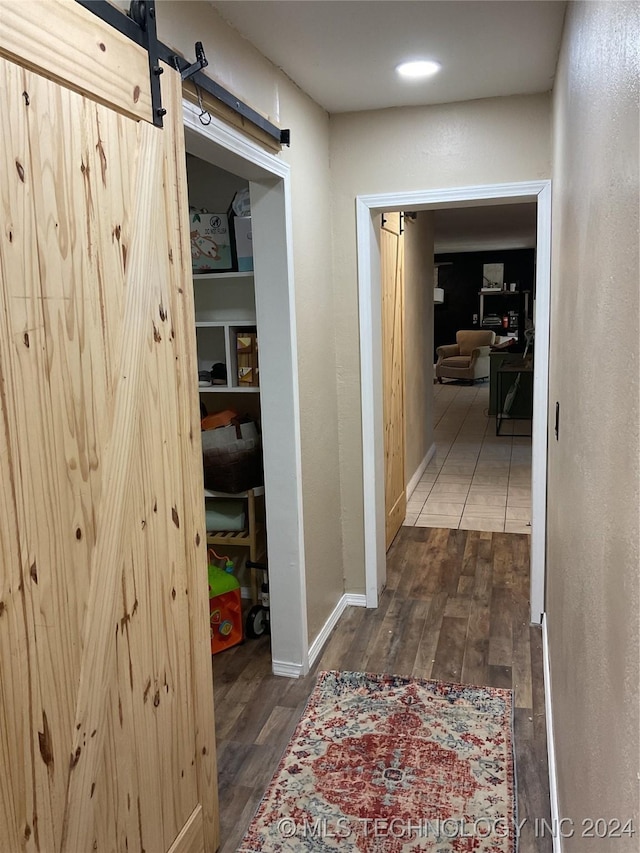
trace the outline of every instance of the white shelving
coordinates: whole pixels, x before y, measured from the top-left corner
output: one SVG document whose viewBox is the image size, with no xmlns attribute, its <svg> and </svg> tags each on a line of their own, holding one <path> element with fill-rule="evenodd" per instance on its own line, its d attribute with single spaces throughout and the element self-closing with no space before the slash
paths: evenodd
<svg viewBox="0 0 640 853">
<path fill-rule="evenodd" d="M 199 274 L 193 273 L 196 321 L 225 321 L 239 325 L 246 324 L 255 325 L 256 317 L 253 273 L 233 273 Z"/>
<path fill-rule="evenodd" d="M 506 334 L 500 326 L 484 326 L 484 319 L 490 314 L 492 309 L 496 312 L 496 316 L 517 314 L 518 323 L 509 322 L 508 331 L 517 335 L 522 326 L 522 333 L 529 318 L 529 301 L 530 291 L 511 291 L 482 289 L 479 293 L 479 320 L 480 328 L 491 328 L 498 334 Z M 485 297 L 498 297 L 494 299 L 490 299 L 489 304 L 490 310 L 485 313 Z"/>
<path fill-rule="evenodd" d="M 219 281 L 225 279 L 253 279 L 253 271 L 245 271 L 201 272 L 194 270 L 193 275 L 194 280 L 214 280 Z"/>
<path fill-rule="evenodd" d="M 255 331 L 256 319 L 253 272 L 198 273 L 194 271 L 193 276 L 194 285 L 198 371 L 210 371 L 215 362 L 225 363 L 227 370 L 227 385 L 198 386 L 200 393 L 259 393 L 259 388 L 254 386 L 239 386 L 237 376 L 236 331 L 249 329 Z"/>
</svg>

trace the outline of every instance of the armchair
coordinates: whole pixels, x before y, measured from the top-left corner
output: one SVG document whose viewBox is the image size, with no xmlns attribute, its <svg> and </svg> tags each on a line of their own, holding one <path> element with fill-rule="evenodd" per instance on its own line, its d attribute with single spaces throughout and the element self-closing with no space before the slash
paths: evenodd
<svg viewBox="0 0 640 853">
<path fill-rule="evenodd" d="M 495 341 L 495 332 L 488 330 L 461 330 L 456 333 L 456 344 L 440 346 L 436 351 L 438 358 L 436 366 L 436 379 L 441 383 L 444 378 L 467 380 L 472 384 L 477 379 L 484 379 L 489 377 L 490 367 L 489 355 L 491 346 Z"/>
</svg>

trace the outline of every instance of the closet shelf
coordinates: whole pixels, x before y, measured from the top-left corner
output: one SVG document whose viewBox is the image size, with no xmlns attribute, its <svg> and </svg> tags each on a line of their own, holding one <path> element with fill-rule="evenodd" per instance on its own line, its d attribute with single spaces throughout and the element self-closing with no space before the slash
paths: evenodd
<svg viewBox="0 0 640 853">
<path fill-rule="evenodd" d="M 214 393 L 260 393 L 260 387 L 256 386 L 242 386 L 220 385 L 215 386 L 199 386 L 198 390 L 200 394 Z"/>
<path fill-rule="evenodd" d="M 200 273 L 193 270 L 193 281 L 219 281 L 227 279 L 244 279 L 249 280 L 253 279 L 254 274 L 253 271 L 240 271 L 218 272 L 208 272 Z"/>
</svg>

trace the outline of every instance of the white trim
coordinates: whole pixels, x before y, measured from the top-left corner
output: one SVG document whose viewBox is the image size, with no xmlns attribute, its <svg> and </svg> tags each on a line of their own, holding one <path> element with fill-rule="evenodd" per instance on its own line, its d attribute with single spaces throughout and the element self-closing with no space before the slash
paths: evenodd
<svg viewBox="0 0 640 853">
<path fill-rule="evenodd" d="M 532 434 L 532 526 L 530 592 L 530 617 L 532 623 L 540 623 L 545 607 L 546 521 L 548 405 L 550 321 L 551 233 L 551 187 L 549 182 L 539 193 L 537 210 L 536 293 L 534 325 L 535 329 L 534 351 L 535 355 L 535 366 L 533 380 L 533 408 L 534 416 Z"/>
<path fill-rule="evenodd" d="M 343 596 L 346 600 L 347 605 L 351 606 L 360 607 L 366 607 L 367 605 L 366 595 L 363 594 L 347 593 Z"/>
<path fill-rule="evenodd" d="M 356 196 L 356 213 L 360 338 L 365 564 L 365 585 L 368 607 L 376 607 L 386 574 L 384 539 L 384 454 L 382 436 L 381 324 L 380 267 L 379 251 L 373 217 L 383 210 L 423 210 L 486 204 L 493 205 L 508 199 L 510 203 L 538 201 L 538 249 L 536 311 L 536 369 L 534 373 L 534 395 L 532 493 L 531 621 L 539 624 L 544 607 L 544 584 L 546 540 L 545 516 L 546 512 L 548 358 L 551 231 L 551 181 L 543 180 L 516 183 Z"/>
<path fill-rule="evenodd" d="M 309 667 L 312 667 L 321 652 L 331 633 L 337 624 L 340 618 L 348 606 L 366 606 L 366 596 L 359 594 L 343 594 L 319 633 L 309 648 Z"/>
<path fill-rule="evenodd" d="M 385 585 L 386 565 L 384 513 L 384 456 L 382 412 L 382 366 L 381 347 L 382 333 L 380 271 L 380 255 L 370 206 L 358 196 L 356 202 L 360 345 L 363 462 L 365 590 L 368 607 L 377 608 L 379 593 Z M 380 345 L 372 346 L 374 340 Z"/>
<path fill-rule="evenodd" d="M 435 454 L 436 450 L 436 446 L 433 442 L 424 458 L 419 465 L 406 488 L 406 497 L 408 501 L 420 480 L 428 464 Z"/>
<path fill-rule="evenodd" d="M 240 131 L 213 116 L 209 125 L 203 125 L 199 119 L 200 111 L 197 106 L 183 99 L 183 121 L 185 128 L 212 141 L 223 149 L 228 152 L 230 157 L 238 158 L 258 167 L 266 172 L 283 178 L 290 174 L 290 166 L 252 141 Z M 229 168 L 225 163 L 222 168 Z"/>
<path fill-rule="evenodd" d="M 548 767 L 551 816 L 551 827 L 559 827 L 559 805 L 557 781 L 557 769 L 552 707 L 552 692 L 548 638 L 547 615 L 543 612 L 542 617 L 543 665 L 545 701 L 545 709 Z M 553 853 L 562 853 L 562 839 L 560 833 L 553 832 Z"/>
<path fill-rule="evenodd" d="M 284 661 L 277 661 L 272 658 L 272 673 L 278 676 L 282 676 L 290 678 L 300 678 L 304 676 L 308 670 L 300 664 L 297 664 Z"/>
<path fill-rule="evenodd" d="M 296 677 L 306 674 L 309 664 L 302 491 L 300 417 L 294 275 L 293 270 L 290 166 L 249 139 L 240 131 L 213 117 L 207 126 L 199 122 L 199 108 L 183 100 L 183 116 L 188 152 L 249 181 L 253 215 L 260 228 L 254 229 L 256 300 L 257 322 L 261 330 L 261 377 L 265 491 L 267 495 L 277 495 L 277 500 L 267 500 L 268 552 L 270 568 L 272 667 L 274 674 Z"/>
<path fill-rule="evenodd" d="M 492 204 L 500 204 L 504 198 L 509 198 L 510 203 L 533 201 L 545 187 L 551 185 L 549 180 L 459 187 L 420 191 L 414 191 L 379 194 L 359 195 L 356 201 L 379 213 L 385 210 L 408 208 L 421 210 L 434 209 L 443 209 L 449 207 L 459 207 L 461 202 L 477 201 Z"/>
<path fill-rule="evenodd" d="M 346 596 L 344 594 L 339 601 L 310 647 L 309 652 L 309 665 L 312 666 L 321 652 L 331 633 L 347 606 Z"/>
</svg>

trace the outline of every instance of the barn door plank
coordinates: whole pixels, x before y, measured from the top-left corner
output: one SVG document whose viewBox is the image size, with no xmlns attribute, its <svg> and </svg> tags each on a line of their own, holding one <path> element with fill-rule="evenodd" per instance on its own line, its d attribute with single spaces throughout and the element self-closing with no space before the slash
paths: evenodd
<svg viewBox="0 0 640 853">
<path fill-rule="evenodd" d="M 180 75 L 167 68 L 161 82 L 170 117 L 162 131 L 100 104 L 8 60 L 0 58 L 0 94 L 8 107 L 8 119 L 0 125 L 0 203 L 4 226 L 0 234 L 0 710 L 0 821 L 10 850 L 167 850 L 181 837 L 188 849 L 214 851 L 218 845 L 217 798 L 211 662 L 209 653 L 204 515 L 187 204 Z M 28 65 L 37 68 L 37 43 Z"/>
<path fill-rule="evenodd" d="M 178 836 L 169 849 L 168 853 L 201 853 L 204 849 L 203 824 L 202 807 L 199 805 L 194 811 Z"/>
<path fill-rule="evenodd" d="M 195 725 L 194 756 L 202 814 L 205 849 L 214 852 L 219 846 L 218 789 L 213 696 L 213 677 L 209 647 L 201 639 L 210 632 L 208 589 L 206 578 L 206 537 L 202 496 L 204 491 L 200 429 L 199 394 L 194 392 L 194 379 L 198 372 L 195 335 L 195 318 L 189 232 L 178 212 L 188 210 L 187 184 L 184 175 L 186 154 L 183 129 L 175 123 L 167 129 L 164 190 L 166 210 L 175 212 L 168 219 L 170 262 L 168 272 L 170 278 L 169 303 L 176 340 L 181 342 L 180 355 L 173 363 L 177 397 L 178 433 L 182 439 L 179 445 L 182 480 L 182 519 L 184 534 L 189 545 L 183 553 L 186 586 L 189 590 L 190 667 Z M 182 108 L 182 88 L 178 77 L 166 85 L 163 77 L 163 101 L 172 115 L 180 115 Z"/>
<path fill-rule="evenodd" d="M 92 13 L 74 0 L 30 0 L 25 10 L 25 3 L 3 1 L 2 6 L 3 33 L 0 42 L 0 54 L 99 102 L 119 110 L 133 118 L 153 121 L 147 51 L 116 30 L 106 26 Z M 39 43 L 37 55 L 33 53 L 34 31 Z"/>
<path fill-rule="evenodd" d="M 89 804 L 97 778 L 105 734 L 105 710 L 109 683 L 114 663 L 115 637 L 113 629 L 123 553 L 123 530 L 138 417 L 140 386 L 143 377 L 142 355 L 145 344 L 144 326 L 150 322 L 151 298 L 148 261 L 152 255 L 160 210 L 155 176 L 162 168 L 160 135 L 151 125 L 140 124 L 138 143 L 138 165 L 134 196 L 134 224 L 126 274 L 126 298 L 123 320 L 122 349 L 112 407 L 111 442 L 106 448 L 104 466 L 109 473 L 101 503 L 101 515 L 91 567 L 91 577 L 83 642 L 83 651 L 70 755 L 69 780 L 63 827 L 62 850 L 71 853 L 90 848 L 91 826 Z"/>
<path fill-rule="evenodd" d="M 385 532 L 386 548 L 389 548 L 404 519 L 406 511 L 405 458 L 404 434 L 405 428 L 404 391 L 404 241 L 400 229 L 400 213 L 384 213 L 384 223 L 380 233 L 382 305 L 383 391 L 383 409 L 385 464 Z"/>
</svg>

